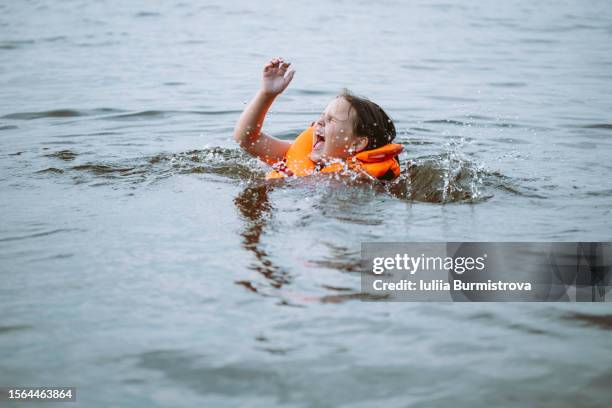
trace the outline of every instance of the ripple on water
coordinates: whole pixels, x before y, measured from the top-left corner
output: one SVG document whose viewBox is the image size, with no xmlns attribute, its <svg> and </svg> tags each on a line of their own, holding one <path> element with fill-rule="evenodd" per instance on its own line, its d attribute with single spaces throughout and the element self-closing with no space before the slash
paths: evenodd
<svg viewBox="0 0 612 408">
<path fill-rule="evenodd" d="M 53 167 L 50 167 L 45 169 L 37 171 L 36 173 L 39 174 L 49 173 L 58 174 L 63 174 L 65 170 Z"/>
<path fill-rule="evenodd" d="M 524 82 L 490 82 L 489 85 L 494 87 L 511 88 L 518 88 L 527 86 L 528 85 Z"/>
<path fill-rule="evenodd" d="M 55 229 L 38 232 L 25 235 L 12 236 L 4 237 L 0 237 L 0 242 L 6 242 L 19 241 L 42 237 L 56 234 L 61 233 L 78 231 L 78 229 L 72 228 L 58 228 L 60 229 Z"/>
<path fill-rule="evenodd" d="M 158 17 L 162 15 L 158 12 L 142 11 L 137 13 L 134 16 L 138 18 L 145 17 Z"/>
<path fill-rule="evenodd" d="M 130 171 L 134 169 L 134 167 L 117 167 L 109 165 L 101 164 L 93 164 L 85 164 L 72 167 L 72 170 L 81 171 L 86 171 L 91 172 L 97 175 L 101 175 L 111 173 L 124 173 Z"/>
<path fill-rule="evenodd" d="M 603 330 L 612 330 L 612 315 L 609 314 L 605 315 L 601 315 L 578 313 L 572 313 L 564 316 L 563 315 L 563 319 L 571 321 L 575 321 L 589 326 L 593 326 Z"/>
<path fill-rule="evenodd" d="M 312 89 L 298 88 L 294 88 L 293 91 L 301 95 L 326 95 L 331 96 L 335 92 L 331 91 L 327 91 L 319 89 Z"/>
<path fill-rule="evenodd" d="M 27 40 L 10 40 L 0 41 L 0 49 L 5 50 L 13 50 L 21 48 L 25 46 L 35 44 L 34 40 L 29 39 Z"/>
<path fill-rule="evenodd" d="M 117 112 L 119 110 L 108 108 L 100 108 L 98 109 L 87 110 L 67 109 L 59 109 L 35 112 L 20 112 L 8 114 L 1 117 L 1 119 L 22 120 L 33 120 L 43 118 L 62 118 L 71 117 L 92 116 L 113 113 Z"/>
<path fill-rule="evenodd" d="M 486 128 L 490 127 L 505 128 L 527 128 L 528 126 L 522 124 L 510 122 L 505 122 L 491 118 L 476 115 L 474 116 L 467 116 L 467 120 L 449 119 L 451 118 L 426 120 L 423 123 L 438 125 L 438 124 L 445 125 L 450 125 L 466 127 L 479 127 Z"/>
<path fill-rule="evenodd" d="M 74 152 L 70 150 L 63 150 L 45 155 L 47 157 L 52 157 L 60 159 L 66 161 L 70 161 L 74 160 L 77 156 L 77 153 Z"/>
<path fill-rule="evenodd" d="M 584 125 L 581 127 L 588 129 L 599 129 L 612 130 L 612 124 L 608 123 L 595 123 L 597 124 L 592 124 Z"/>
<path fill-rule="evenodd" d="M 172 116 L 183 115 L 202 115 L 206 116 L 210 115 L 215 116 L 240 114 L 243 111 L 237 110 L 205 110 L 203 111 L 197 110 L 146 110 L 142 111 L 132 112 L 120 111 L 112 115 L 107 115 L 99 118 L 105 120 L 114 120 L 121 121 L 157 119 L 167 118 Z"/>
<path fill-rule="evenodd" d="M 4 326 L 0 326 L 0 335 L 11 334 L 14 332 L 16 332 L 33 329 L 32 328 L 34 327 L 27 325 L 8 325 Z"/>
<path fill-rule="evenodd" d="M 108 185 L 108 180 L 113 179 L 114 186 L 121 186 L 120 182 L 126 182 L 130 184 L 155 181 L 182 174 L 200 174 L 221 176 L 228 181 L 244 181 L 256 179 L 263 179 L 265 174 L 257 160 L 247 155 L 241 150 L 216 147 L 177 153 L 162 153 L 148 157 L 140 157 L 122 160 L 118 162 L 89 162 L 63 167 L 55 166 L 40 170 L 36 173 L 65 174 L 73 179 L 77 184 L 90 183 L 97 185 Z M 72 162 L 79 158 L 79 153 L 72 150 L 62 150 L 46 155 L 67 162 Z"/>
<path fill-rule="evenodd" d="M 162 153 L 148 157 L 139 157 L 118 162 L 87 162 L 65 167 L 56 165 L 38 171 L 39 174 L 63 174 L 73 177 L 74 181 L 80 184 L 89 182 L 98 184 L 102 181 L 97 178 L 115 179 L 115 185 L 123 180 L 131 184 L 153 181 L 182 174 L 218 175 L 229 182 L 263 181 L 267 170 L 262 164 L 239 149 L 214 147 L 205 149 L 174 153 Z M 402 173 L 396 180 L 384 184 L 379 182 L 369 183 L 376 191 L 402 200 L 435 203 L 476 203 L 488 200 L 498 190 L 520 195 L 526 195 L 512 180 L 496 172 L 492 172 L 452 151 L 442 154 L 429 156 L 425 159 L 419 158 L 402 164 Z M 383 221 L 361 214 L 357 208 L 352 216 L 346 216 L 346 211 L 340 211 L 334 215 L 368 225 L 377 225 Z M 79 153 L 73 150 L 64 149 L 45 155 L 68 163 L 79 159 Z M 328 179 L 339 181 L 350 189 L 344 189 L 342 194 L 348 197 L 359 188 L 350 178 L 331 175 Z M 287 188 L 308 182 L 299 179 L 297 184 L 291 179 L 278 181 Z"/>
</svg>

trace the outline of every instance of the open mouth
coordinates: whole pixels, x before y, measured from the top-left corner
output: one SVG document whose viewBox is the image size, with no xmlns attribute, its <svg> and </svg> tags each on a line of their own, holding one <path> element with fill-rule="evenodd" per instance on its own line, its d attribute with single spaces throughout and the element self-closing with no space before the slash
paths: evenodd
<svg viewBox="0 0 612 408">
<path fill-rule="evenodd" d="M 323 135 L 315 133 L 315 138 L 313 146 L 313 150 L 320 149 L 325 141 L 325 137 Z"/>
</svg>

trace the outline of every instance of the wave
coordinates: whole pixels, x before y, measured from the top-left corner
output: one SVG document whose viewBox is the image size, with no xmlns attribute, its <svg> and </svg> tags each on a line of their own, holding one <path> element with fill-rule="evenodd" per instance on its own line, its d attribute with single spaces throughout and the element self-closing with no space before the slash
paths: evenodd
<svg viewBox="0 0 612 408">
<path fill-rule="evenodd" d="M 299 179 L 286 179 L 275 181 L 264 181 L 265 175 L 269 169 L 256 159 L 235 148 L 212 147 L 175 153 L 163 153 L 113 162 L 111 161 L 75 163 L 80 157 L 78 152 L 66 149 L 46 154 L 45 157 L 56 159 L 64 164 L 57 164 L 36 172 L 40 175 L 48 174 L 70 176 L 77 183 L 90 183 L 99 185 L 99 178 L 114 179 L 118 182 L 126 182 L 130 184 L 149 183 L 178 175 L 189 174 L 217 177 L 219 181 L 234 182 L 248 182 L 252 181 L 283 184 L 286 188 L 303 187 L 312 184 L 311 178 Z M 498 172 L 489 170 L 483 165 L 464 157 L 455 146 L 449 145 L 444 153 L 403 161 L 401 165 L 402 171 L 399 177 L 392 182 L 382 183 L 375 181 L 368 187 L 402 200 L 441 204 L 454 203 L 478 203 L 488 200 L 497 193 L 506 193 L 535 198 L 545 198 L 532 191 L 528 191 L 518 183 Z M 333 188 L 344 186 L 354 188 L 363 185 L 362 181 L 336 175 L 320 176 L 316 180 L 330 179 L 338 185 Z"/>
<path fill-rule="evenodd" d="M 118 162 L 105 161 L 101 162 L 87 162 L 66 167 L 54 166 L 38 171 L 40 175 L 49 174 L 70 176 L 77 184 L 88 183 L 99 185 L 99 178 L 114 179 L 118 182 L 126 182 L 133 184 L 155 181 L 182 174 L 196 174 L 220 176 L 229 181 L 240 180 L 264 179 L 265 171 L 257 161 L 240 150 L 217 147 L 174 153 L 162 153 L 151 156 L 122 160 Z M 79 154 L 71 150 L 62 150 L 44 155 L 61 161 L 67 164 L 78 158 Z"/>
<path fill-rule="evenodd" d="M 581 127 L 588 129 L 601 129 L 612 130 L 612 124 L 608 123 L 595 123 L 597 124 L 592 124 L 584 125 Z"/>
<path fill-rule="evenodd" d="M 44 111 L 24 112 L 11 113 L 0 117 L 0 119 L 21 120 L 32 120 L 44 118 L 61 118 L 84 117 L 94 116 L 98 119 L 111 120 L 132 120 L 156 118 L 163 118 L 176 115 L 237 115 L 243 111 L 237 110 L 155 110 L 138 111 L 134 112 L 121 109 L 108 108 L 82 109 L 64 108 Z"/>
<path fill-rule="evenodd" d="M 0 119 L 25 120 L 31 120 L 43 118 L 59 118 L 89 116 L 113 113 L 119 110 L 108 108 L 99 108 L 97 109 L 86 110 L 68 109 L 59 109 L 35 112 L 20 112 L 8 114 L 0 117 Z"/>
</svg>

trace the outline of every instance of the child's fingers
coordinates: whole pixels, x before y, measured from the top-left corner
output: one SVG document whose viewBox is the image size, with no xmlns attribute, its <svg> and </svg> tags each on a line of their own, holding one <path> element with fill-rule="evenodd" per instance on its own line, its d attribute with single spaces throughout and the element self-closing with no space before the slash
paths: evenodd
<svg viewBox="0 0 612 408">
<path fill-rule="evenodd" d="M 285 79 L 286 77 L 286 82 L 287 84 L 290 83 L 294 76 L 296 70 L 292 69 L 286 74 Z"/>
<path fill-rule="evenodd" d="M 265 65 L 264 67 L 264 71 L 269 71 L 270 69 L 278 67 L 279 61 L 279 59 L 275 57 L 275 58 L 270 59 Z"/>
<path fill-rule="evenodd" d="M 286 63 L 288 62 L 283 62 L 280 66 L 280 70 L 284 73 L 291 64 L 290 62 Z"/>
<path fill-rule="evenodd" d="M 295 70 L 290 70 L 283 78 L 283 84 L 282 91 L 280 92 L 284 91 L 292 80 L 295 72 Z"/>
<path fill-rule="evenodd" d="M 275 58 L 271 59 L 264 65 L 264 70 L 266 70 L 266 71 L 272 68 L 274 68 L 275 62 Z"/>
<path fill-rule="evenodd" d="M 275 57 L 271 59 L 264 65 L 264 72 L 268 72 L 273 69 L 278 68 L 283 75 L 285 73 L 287 69 L 291 64 L 290 62 L 286 62 L 280 57 Z"/>
<path fill-rule="evenodd" d="M 283 57 L 276 57 L 272 60 L 274 60 L 274 65 L 279 67 L 283 65 L 282 64 L 286 63 L 285 62 Z"/>
</svg>

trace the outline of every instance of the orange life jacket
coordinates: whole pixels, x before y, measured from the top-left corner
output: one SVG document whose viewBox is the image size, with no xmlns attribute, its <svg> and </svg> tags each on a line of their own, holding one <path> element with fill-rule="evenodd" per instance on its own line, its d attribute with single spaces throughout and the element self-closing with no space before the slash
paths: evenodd
<svg viewBox="0 0 612 408">
<path fill-rule="evenodd" d="M 363 171 L 375 178 L 393 179 L 400 175 L 400 167 L 396 158 L 403 150 L 403 146 L 396 144 L 388 144 L 376 149 L 363 151 L 341 162 L 331 163 L 318 171 L 322 173 L 335 173 L 342 172 L 348 169 L 356 172 Z M 290 147 L 284 160 L 274 165 L 274 169 L 266 175 L 266 179 L 272 179 L 293 176 L 299 177 L 313 175 L 317 170 L 317 165 L 309 158 L 313 145 L 313 127 L 311 126 L 299 135 Z"/>
</svg>

